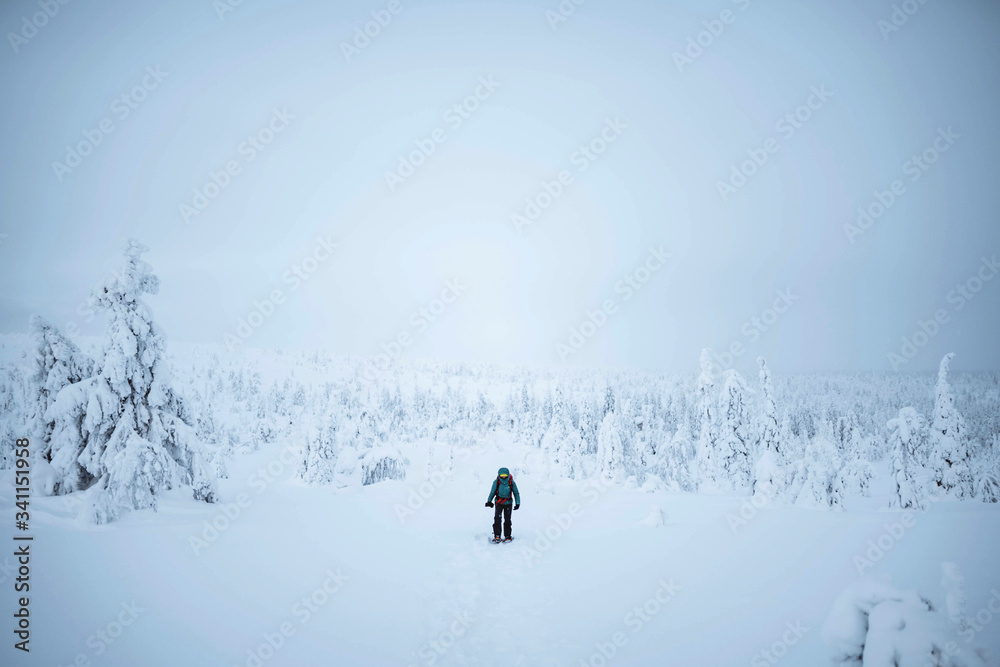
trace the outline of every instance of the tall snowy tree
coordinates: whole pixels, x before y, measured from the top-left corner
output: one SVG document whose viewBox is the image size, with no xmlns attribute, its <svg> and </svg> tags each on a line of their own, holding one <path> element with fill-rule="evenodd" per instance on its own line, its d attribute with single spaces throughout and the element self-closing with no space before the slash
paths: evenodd
<svg viewBox="0 0 1000 667">
<path fill-rule="evenodd" d="M 723 475 L 729 486 L 740 492 L 750 490 L 751 482 L 754 445 L 750 431 L 749 417 L 745 399 L 746 385 L 739 373 L 732 368 L 726 371 L 719 408 L 721 417 L 718 445 L 716 450 L 719 454 L 717 464 L 721 466 Z"/>
<path fill-rule="evenodd" d="M 322 485 L 330 483 L 333 479 L 335 473 L 338 451 L 338 430 L 333 415 L 336 414 L 337 405 L 335 400 L 331 400 L 326 410 L 313 420 L 309 427 L 303 459 L 298 473 L 300 478 L 309 484 Z"/>
<path fill-rule="evenodd" d="M 672 489 L 687 492 L 695 491 L 697 487 L 697 471 L 695 467 L 697 454 L 690 431 L 688 419 L 686 413 L 666 448 L 667 455 L 663 465 L 663 470 L 666 477 L 665 481 Z"/>
<path fill-rule="evenodd" d="M 870 483 L 876 476 L 876 471 L 869 459 L 871 450 L 871 438 L 863 436 L 860 432 L 858 418 L 854 412 L 850 411 L 844 421 L 845 425 L 845 434 L 842 447 L 844 462 L 839 474 L 841 486 L 845 493 L 851 493 L 867 497 L 870 492 Z"/>
<path fill-rule="evenodd" d="M 937 383 L 935 389 L 935 402 L 932 423 L 932 452 L 930 461 L 934 474 L 934 481 L 940 491 L 962 498 L 971 497 L 973 490 L 973 479 L 970 467 L 971 458 L 969 450 L 964 419 L 954 405 L 954 398 L 947 379 L 950 361 L 955 357 L 953 352 L 944 356 L 940 363 Z"/>
<path fill-rule="evenodd" d="M 652 435 L 653 426 L 652 405 L 645 403 L 639 409 L 634 420 L 636 431 L 633 448 L 637 457 L 637 464 L 640 469 L 648 469 L 654 466 L 656 457 L 655 441 Z"/>
<path fill-rule="evenodd" d="M 599 474 L 605 481 L 621 481 L 623 477 L 623 446 L 619 419 L 614 411 L 609 411 L 604 417 L 601 423 L 598 435 L 598 452 Z"/>
<path fill-rule="evenodd" d="M 579 432 L 573 425 L 569 415 L 568 405 L 562 387 L 557 384 L 555 388 L 552 409 L 551 422 L 542 439 L 542 447 L 550 462 L 552 471 L 560 478 L 570 478 L 576 476 L 576 470 L 579 466 L 576 459 L 582 445 Z"/>
<path fill-rule="evenodd" d="M 93 371 L 93 361 L 43 317 L 35 315 L 30 318 L 29 331 L 35 345 L 34 373 L 32 379 L 35 389 L 35 401 L 32 424 L 38 446 L 37 456 L 52 467 L 44 492 L 52 494 L 63 494 L 73 492 L 90 484 L 89 476 L 77 460 L 82 446 L 81 432 L 83 411 L 78 409 L 61 422 L 57 432 L 56 420 L 47 415 L 59 392 L 68 385 L 78 383 L 90 376 Z"/>
<path fill-rule="evenodd" d="M 714 372 L 710 351 L 706 348 L 701 351 L 700 366 L 701 372 L 698 379 L 697 393 L 700 423 L 699 425 L 698 450 L 699 482 L 703 490 L 713 490 L 718 487 L 716 454 L 715 450 L 718 433 L 717 415 L 714 392 L 715 383 L 713 378 Z"/>
<path fill-rule="evenodd" d="M 890 507 L 904 509 L 923 509 L 922 492 L 914 455 L 924 444 L 927 438 L 927 429 L 924 417 L 911 407 L 901 408 L 898 417 L 886 423 L 891 432 L 889 441 L 892 454 L 892 467 L 893 493 L 890 499 Z"/>
<path fill-rule="evenodd" d="M 610 412 L 614 412 L 616 404 L 614 392 L 611 385 L 609 383 L 605 389 L 601 419 Z"/>
<path fill-rule="evenodd" d="M 995 434 L 989 447 L 984 447 L 974 468 L 977 472 L 974 484 L 974 496 L 987 503 L 1000 503 L 1000 434 Z"/>
<path fill-rule="evenodd" d="M 842 462 L 836 447 L 829 435 L 820 433 L 810 440 L 806 447 L 804 459 L 804 475 L 795 501 L 797 505 L 829 508 L 842 507 L 844 493 L 843 482 L 840 473 Z"/>
<path fill-rule="evenodd" d="M 785 489 L 786 476 L 781 464 L 781 452 L 779 436 L 780 431 L 777 418 L 769 370 L 763 357 L 758 357 L 759 375 L 762 393 L 763 409 L 757 422 L 759 453 L 754 465 L 753 486 L 753 494 L 772 499 Z"/>
<path fill-rule="evenodd" d="M 74 418 L 74 411 L 84 408 L 82 427 L 83 445 L 78 460 L 95 481 L 87 493 L 86 517 L 97 523 L 109 522 L 130 509 L 155 508 L 157 493 L 183 485 L 192 486 L 195 499 L 215 502 L 215 482 L 206 466 L 202 445 L 194 438 L 192 426 L 184 421 L 181 400 L 170 385 L 170 374 L 163 358 L 164 337 L 141 296 L 158 293 L 159 281 L 141 255 L 149 249 L 132 239 L 124 244 L 125 261 L 120 271 L 94 290 L 89 304 L 107 313 L 107 331 L 102 358 L 97 365 L 97 374 L 86 381 L 62 389 L 48 413 L 56 422 Z"/>
<path fill-rule="evenodd" d="M 579 431 L 583 449 L 582 452 L 590 455 L 596 453 L 597 443 L 597 433 L 599 425 L 598 411 L 598 407 L 596 403 L 586 399 L 585 402 L 580 406 Z"/>
</svg>

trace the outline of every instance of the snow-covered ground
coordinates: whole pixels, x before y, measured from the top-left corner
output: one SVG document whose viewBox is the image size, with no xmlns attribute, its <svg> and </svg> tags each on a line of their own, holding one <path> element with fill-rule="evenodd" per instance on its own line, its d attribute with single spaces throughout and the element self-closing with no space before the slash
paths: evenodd
<svg viewBox="0 0 1000 667">
<path fill-rule="evenodd" d="M 106 526 L 77 523 L 74 495 L 33 499 L 32 623 L 35 631 L 29 665 L 292 665 L 830 665 L 831 651 L 819 630 L 839 595 L 863 576 L 888 575 L 896 588 L 916 591 L 943 609 L 942 562 L 955 562 L 966 579 L 968 616 L 1000 606 L 1000 505 L 973 502 L 938 502 L 919 514 L 885 510 L 889 488 L 875 487 L 870 498 L 849 498 L 844 512 L 773 505 L 752 507 L 745 497 L 656 492 L 570 481 L 549 482 L 518 472 L 534 452 L 500 437 L 468 447 L 421 442 L 407 447 L 407 479 L 344 489 L 305 486 L 293 476 L 301 442 L 277 442 L 232 460 L 216 505 L 194 502 L 186 490 L 166 493 L 158 511 L 137 510 Z M 482 507 L 499 466 L 509 466 L 519 486 L 523 506 L 513 514 L 514 542 L 496 545 L 488 541 L 493 511 Z M 1000 614 L 987 611 L 990 620 L 956 645 L 964 655 L 980 644 L 1000 656 Z M 0 507 L 12 507 L 12 471 L 0 473 Z M 11 641 L 6 641 L 1 662 L 13 665 Z M 9 585 L 14 563 L 7 555 L 2 572 Z"/>
</svg>

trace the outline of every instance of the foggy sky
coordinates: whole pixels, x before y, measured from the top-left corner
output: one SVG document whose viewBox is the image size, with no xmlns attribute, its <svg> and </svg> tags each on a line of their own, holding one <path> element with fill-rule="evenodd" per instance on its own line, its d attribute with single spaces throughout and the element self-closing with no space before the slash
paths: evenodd
<svg viewBox="0 0 1000 667">
<path fill-rule="evenodd" d="M 945 352 L 955 351 L 955 369 L 1000 369 L 1000 285 L 988 263 L 1000 250 L 995 200 L 1000 10 L 994 2 L 896 2 L 882 1 L 563 2 L 510 2 L 290 2 L 247 0 L 223 13 L 211 0 L 52 3 L 49 18 L 37 2 L 16 0 L 2 6 L 3 153 L 0 234 L 0 332 L 25 332 L 30 314 L 39 313 L 65 329 L 92 336 L 102 324 L 84 305 L 88 291 L 118 265 L 121 240 L 133 236 L 152 248 L 146 257 L 162 280 L 161 293 L 146 300 L 171 341 L 221 343 L 259 308 L 246 345 L 373 355 L 402 336 L 407 356 L 531 363 L 627 366 L 694 372 L 701 348 L 743 347 L 735 367 L 750 372 L 759 353 L 779 372 L 895 370 L 888 356 L 916 341 L 901 371 L 932 370 Z M 386 179 L 419 144 L 435 148 L 407 178 Z M 757 156 L 744 185 L 719 193 L 734 168 Z M 542 192 L 552 202 L 527 226 L 515 221 Z M 101 139 L 76 167 L 67 152 L 89 136 Z M 203 210 L 191 214 L 214 175 L 218 185 Z M 570 342 L 590 314 L 601 326 L 586 326 L 579 351 Z M 880 212 L 882 216 L 856 228 L 859 208 Z M 356 36 L 369 23 L 369 44 Z"/>
</svg>

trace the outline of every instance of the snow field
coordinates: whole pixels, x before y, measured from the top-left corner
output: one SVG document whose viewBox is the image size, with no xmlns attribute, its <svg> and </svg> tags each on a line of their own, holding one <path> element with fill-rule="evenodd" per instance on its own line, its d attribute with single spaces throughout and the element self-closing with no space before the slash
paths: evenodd
<svg viewBox="0 0 1000 667">
<path fill-rule="evenodd" d="M 568 481 L 551 482 L 522 467 L 530 449 L 499 440 L 446 453 L 444 444 L 424 441 L 410 447 L 407 479 L 336 491 L 295 481 L 291 465 L 271 476 L 289 443 L 277 443 L 231 462 L 229 479 L 219 481 L 220 505 L 195 503 L 181 490 L 167 492 L 158 511 L 134 511 L 108 527 L 77 523 L 71 496 L 35 499 L 37 591 L 32 606 L 38 628 L 59 628 L 59 633 L 38 642 L 30 664 L 71 665 L 81 655 L 93 665 L 302 665 L 306 664 L 513 665 L 810 665 L 829 664 L 832 653 L 819 631 L 842 591 L 871 575 L 889 574 L 904 589 L 918 591 L 942 604 L 941 563 L 955 561 L 969 583 L 967 606 L 972 615 L 987 607 L 1000 583 L 995 557 L 1000 518 L 995 505 L 941 502 L 918 514 L 883 510 L 887 487 L 840 513 L 766 504 L 734 529 L 730 517 L 746 511 L 746 498 L 645 491 Z M 489 544 L 492 511 L 482 506 L 499 466 L 509 466 L 522 494 L 522 508 L 513 513 L 513 543 Z M 961 650 L 980 644 L 1000 653 L 996 620 L 991 617 Z M 116 638 L 107 637 L 125 604 L 141 610 Z M 227 523 L 215 521 L 241 494 L 252 501 Z M 206 548 L 195 551 L 191 539 L 205 537 L 206 523 L 219 532 Z M 2 477 L 0 504 L 11 504 L 9 470 Z M 653 506 L 666 516 L 661 526 L 646 525 Z M 400 511 L 415 494 L 424 501 L 410 514 Z M 862 576 L 855 559 L 872 561 Z"/>
</svg>

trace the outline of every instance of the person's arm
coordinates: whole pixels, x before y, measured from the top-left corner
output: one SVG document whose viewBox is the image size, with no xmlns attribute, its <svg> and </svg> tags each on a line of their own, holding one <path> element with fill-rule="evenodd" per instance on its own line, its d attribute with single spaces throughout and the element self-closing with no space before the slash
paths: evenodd
<svg viewBox="0 0 1000 667">
<path fill-rule="evenodd" d="M 516 505 L 520 504 L 519 492 L 516 483 L 512 478 L 511 481 L 512 489 Z"/>
<path fill-rule="evenodd" d="M 493 480 L 491 487 L 491 491 L 486 504 L 490 503 L 497 494 L 498 489 L 497 488 L 497 481 Z"/>
</svg>

